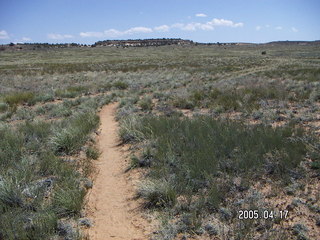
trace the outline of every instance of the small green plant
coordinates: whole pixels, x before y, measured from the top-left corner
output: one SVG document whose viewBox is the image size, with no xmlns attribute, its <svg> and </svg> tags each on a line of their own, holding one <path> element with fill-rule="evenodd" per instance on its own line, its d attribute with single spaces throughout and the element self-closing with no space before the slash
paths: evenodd
<svg viewBox="0 0 320 240">
<path fill-rule="evenodd" d="M 98 159 L 101 153 L 100 152 L 96 147 L 90 146 L 89 146 L 86 151 L 86 154 L 87 158 L 96 160 L 97 159 Z"/>
</svg>

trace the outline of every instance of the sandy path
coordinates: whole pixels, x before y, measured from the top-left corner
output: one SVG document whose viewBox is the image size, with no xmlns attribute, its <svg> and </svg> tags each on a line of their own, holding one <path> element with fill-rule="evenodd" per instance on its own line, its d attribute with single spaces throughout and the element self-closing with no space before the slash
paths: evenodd
<svg viewBox="0 0 320 240">
<path fill-rule="evenodd" d="M 91 191 L 88 195 L 88 201 L 89 217 L 93 219 L 94 225 L 89 230 L 90 240 L 103 240 L 114 239 L 137 240 L 144 240 L 148 238 L 144 232 L 146 221 L 140 215 L 137 202 L 132 199 L 134 195 L 134 189 L 131 175 L 123 172 L 126 169 L 125 154 L 121 147 L 117 146 L 119 142 L 117 133 L 118 129 L 118 124 L 114 118 L 117 105 L 113 103 L 103 107 L 100 113 L 101 124 L 100 129 L 101 133 L 98 138 L 98 145 L 102 153 L 97 163 L 98 172 Z"/>
</svg>

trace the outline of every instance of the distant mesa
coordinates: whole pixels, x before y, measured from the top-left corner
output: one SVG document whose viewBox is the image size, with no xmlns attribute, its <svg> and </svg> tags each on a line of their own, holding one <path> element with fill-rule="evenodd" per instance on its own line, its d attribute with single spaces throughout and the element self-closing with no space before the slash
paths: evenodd
<svg viewBox="0 0 320 240">
<path fill-rule="evenodd" d="M 235 45 L 239 46 L 254 45 L 309 45 L 320 45 L 320 40 L 314 41 L 277 41 L 266 43 L 257 44 L 251 43 L 236 42 L 222 43 L 218 42 L 214 43 L 203 43 L 195 42 L 191 40 L 187 40 L 179 38 L 160 38 L 156 39 L 144 39 L 112 40 L 105 40 L 96 42 L 92 45 L 88 44 L 68 43 L 57 43 L 53 44 L 45 43 L 13 43 L 0 45 L 0 51 L 9 51 L 32 50 L 42 50 L 62 48 L 70 48 L 93 47 L 120 47 L 124 48 L 133 47 L 153 47 L 173 45 L 176 46 L 189 46 L 204 45 L 211 46 L 209 45 L 222 46 L 231 46 Z"/>
<path fill-rule="evenodd" d="M 176 45 L 193 45 L 194 43 L 193 41 L 189 40 L 185 40 L 178 38 L 164 38 L 160 39 L 139 39 L 131 40 L 133 39 L 125 40 L 109 40 L 99 41 L 92 45 L 93 46 L 101 46 L 120 47 L 142 47 L 155 46 Z"/>
</svg>

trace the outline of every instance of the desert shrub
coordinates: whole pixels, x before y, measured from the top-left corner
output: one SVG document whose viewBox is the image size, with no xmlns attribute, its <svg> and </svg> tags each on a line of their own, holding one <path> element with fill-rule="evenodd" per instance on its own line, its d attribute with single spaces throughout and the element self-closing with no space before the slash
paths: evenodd
<svg viewBox="0 0 320 240">
<path fill-rule="evenodd" d="M 4 101 L 11 106 L 17 105 L 20 104 L 28 103 L 29 104 L 34 104 L 34 102 L 35 94 L 32 92 L 14 92 L 16 93 L 11 93 L 4 96 Z"/>
</svg>

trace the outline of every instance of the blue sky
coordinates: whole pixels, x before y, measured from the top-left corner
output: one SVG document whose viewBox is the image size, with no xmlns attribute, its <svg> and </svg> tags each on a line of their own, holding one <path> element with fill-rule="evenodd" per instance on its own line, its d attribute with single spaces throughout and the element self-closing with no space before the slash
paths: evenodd
<svg viewBox="0 0 320 240">
<path fill-rule="evenodd" d="M 166 38 L 182 38 L 202 42 L 266 42 L 280 40 L 320 40 L 320 0 L 163 0 L 159 1 L 151 0 L 45 0 L 0 0 L 0 44 L 15 42 L 41 42 L 58 43 L 73 42 L 90 44 L 100 40 L 111 39 Z"/>
</svg>

